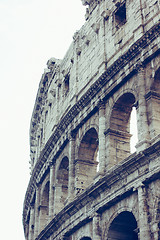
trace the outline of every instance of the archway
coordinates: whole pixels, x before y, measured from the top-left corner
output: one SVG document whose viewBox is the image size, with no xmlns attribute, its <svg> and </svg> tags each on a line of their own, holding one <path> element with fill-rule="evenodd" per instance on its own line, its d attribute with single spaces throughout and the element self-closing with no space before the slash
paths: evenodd
<svg viewBox="0 0 160 240">
<path fill-rule="evenodd" d="M 59 206 L 64 207 L 65 201 L 67 199 L 68 195 L 68 182 L 69 174 L 68 176 L 69 172 L 69 161 L 68 157 L 64 157 L 61 162 L 58 170 L 57 177 L 56 191 L 58 195 Z"/>
<path fill-rule="evenodd" d="M 45 186 L 42 192 L 41 199 L 41 203 L 39 207 L 40 224 L 40 230 L 42 230 L 47 223 L 48 219 L 49 211 L 49 188 L 50 184 L 49 181 L 48 181 Z"/>
<path fill-rule="evenodd" d="M 158 135 L 160 134 L 160 67 L 155 73 L 154 80 L 152 84 L 151 85 L 150 90 L 146 96 L 147 103 L 148 119 L 149 127 L 151 138 L 152 139 Z"/>
<path fill-rule="evenodd" d="M 93 178 L 95 177 L 97 172 L 98 158 L 98 135 L 96 130 L 94 129 L 96 128 L 92 128 L 88 130 L 83 137 L 80 144 L 78 154 L 78 158 L 76 161 L 75 171 L 76 179 L 76 187 L 77 193 L 81 192 L 82 191 L 89 185 L 93 182 Z"/>
<path fill-rule="evenodd" d="M 121 213 L 112 221 L 112 222 L 109 229 L 108 234 L 108 240 L 138 240 L 137 225 L 137 224 L 136 220 L 134 216 L 131 212 L 125 211 Z"/>
<path fill-rule="evenodd" d="M 108 130 L 107 131 L 107 158 L 109 159 L 109 167 L 111 167 L 120 161 L 124 159 L 129 156 L 131 152 L 130 149 L 130 139 L 132 135 L 131 136 L 130 129 L 130 125 L 131 113 L 133 109 L 133 107 L 135 103 L 135 97 L 131 92 L 130 94 L 129 92 L 124 94 L 117 100 L 112 109 L 112 111 L 110 119 L 110 126 Z M 111 162 L 110 159 L 111 159 L 113 160 Z"/>
</svg>

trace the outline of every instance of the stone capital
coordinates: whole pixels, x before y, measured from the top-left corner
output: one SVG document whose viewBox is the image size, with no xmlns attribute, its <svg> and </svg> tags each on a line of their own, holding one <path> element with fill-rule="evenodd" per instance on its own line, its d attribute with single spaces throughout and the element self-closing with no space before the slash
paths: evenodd
<svg viewBox="0 0 160 240">
<path fill-rule="evenodd" d="M 134 191 L 138 190 L 140 188 L 144 188 L 145 186 L 141 181 L 139 182 L 137 182 L 134 187 L 133 190 Z"/>
</svg>

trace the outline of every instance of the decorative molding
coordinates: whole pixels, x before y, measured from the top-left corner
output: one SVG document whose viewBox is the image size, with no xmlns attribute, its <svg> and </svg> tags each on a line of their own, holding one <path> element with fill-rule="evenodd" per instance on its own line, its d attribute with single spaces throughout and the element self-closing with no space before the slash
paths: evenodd
<svg viewBox="0 0 160 240">
<path fill-rule="evenodd" d="M 109 128 L 103 133 L 106 135 L 110 135 L 117 136 L 130 139 L 132 135 L 129 133 L 122 131 Z"/>
<path fill-rule="evenodd" d="M 155 91 L 149 91 L 145 96 L 145 97 L 147 101 L 152 98 L 155 99 L 156 99 L 160 100 L 160 94 Z"/>
</svg>

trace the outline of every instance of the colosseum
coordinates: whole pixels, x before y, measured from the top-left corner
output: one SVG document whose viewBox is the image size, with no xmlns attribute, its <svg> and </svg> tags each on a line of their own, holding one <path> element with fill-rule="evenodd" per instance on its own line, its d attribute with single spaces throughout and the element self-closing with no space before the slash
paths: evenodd
<svg viewBox="0 0 160 240">
<path fill-rule="evenodd" d="M 52 58 L 48 60 L 46 69 L 42 75 L 31 119 L 30 132 L 30 153 L 31 175 L 24 201 L 23 216 L 24 231 L 26 240 L 160 240 L 160 115 L 160 0 L 82 0 L 82 4 L 86 6 L 85 23 L 80 30 L 74 33 L 73 40 L 63 59 Z M 131 116 L 132 111 L 136 111 L 136 120 L 134 120 L 135 131 L 138 136 L 135 152 L 131 153 L 130 144 L 132 135 L 130 130 Z"/>
</svg>

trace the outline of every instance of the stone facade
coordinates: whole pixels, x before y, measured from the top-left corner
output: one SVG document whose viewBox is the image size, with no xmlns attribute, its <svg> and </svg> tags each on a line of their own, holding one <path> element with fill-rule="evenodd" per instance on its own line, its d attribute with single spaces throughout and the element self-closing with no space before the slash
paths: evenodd
<svg viewBox="0 0 160 240">
<path fill-rule="evenodd" d="M 160 154 L 160 0 L 81 0 L 86 7 L 86 22 L 79 31 L 74 34 L 72 43 L 63 60 L 53 58 L 48 61 L 47 68 L 42 76 L 39 87 L 31 120 L 30 132 L 31 166 L 31 176 L 24 201 L 23 218 L 24 231 L 26 240 L 107 240 L 152 240 L 160 240 L 160 168 L 159 164 Z M 136 108 L 137 120 L 138 143 L 136 145 L 136 152 L 132 154 L 130 150 L 130 141 L 131 137 L 130 128 L 131 111 Z"/>
</svg>

